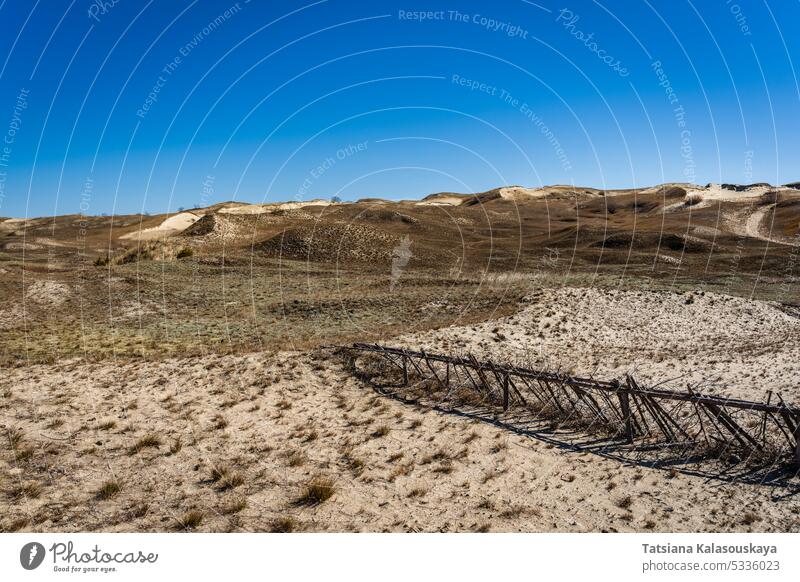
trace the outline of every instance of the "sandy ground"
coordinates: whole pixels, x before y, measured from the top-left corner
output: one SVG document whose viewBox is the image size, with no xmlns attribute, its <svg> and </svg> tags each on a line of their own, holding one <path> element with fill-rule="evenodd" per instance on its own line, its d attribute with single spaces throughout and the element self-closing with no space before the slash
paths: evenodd
<svg viewBox="0 0 800 582">
<path fill-rule="evenodd" d="M 4 530 L 63 531 L 156 531 L 190 529 L 212 531 L 800 531 L 800 500 L 784 488 L 724 482 L 623 463 L 587 453 L 573 452 L 478 421 L 410 406 L 379 396 L 348 373 L 340 360 L 325 352 L 202 357 L 161 361 L 86 363 L 78 361 L 0 370 L 0 425 L 4 434 L 0 454 L 0 522 Z M 520 354 L 552 363 L 570 353 L 569 366 L 609 376 L 634 367 L 641 378 L 672 376 L 702 367 L 724 377 L 732 392 L 756 397 L 769 380 L 789 394 L 797 374 L 797 321 L 769 304 L 709 295 L 680 295 L 558 289 L 534 295 L 518 314 L 498 321 L 395 340 L 445 350 L 467 349 L 499 355 Z M 330 480 L 333 495 L 318 504 L 309 503 L 307 485 Z"/>
<path fill-rule="evenodd" d="M 774 189 L 766 186 L 753 186 L 741 191 L 738 191 L 726 189 L 717 184 L 710 184 L 705 187 L 693 187 L 687 188 L 687 198 L 691 196 L 698 196 L 702 198 L 701 202 L 697 206 L 699 207 L 708 206 L 715 202 L 721 201 L 746 202 L 752 202 Z"/>
<path fill-rule="evenodd" d="M 289 202 L 268 204 L 250 204 L 239 206 L 222 208 L 219 212 L 225 214 L 246 214 L 250 215 L 257 214 L 266 214 L 303 208 L 309 206 L 329 206 L 333 203 L 320 199 L 315 199 L 310 201 Z"/>
<path fill-rule="evenodd" d="M 169 217 L 162 222 L 159 226 L 140 230 L 120 236 L 119 239 L 134 240 L 151 240 L 168 237 L 180 233 L 200 219 L 200 216 L 190 212 L 183 212 Z"/>
<path fill-rule="evenodd" d="M 800 318 L 781 309 L 777 304 L 703 292 L 675 293 L 655 291 L 625 291 L 562 288 L 544 290 L 528 298 L 530 304 L 514 316 L 473 326 L 457 326 L 401 338 L 399 342 L 409 347 L 423 347 L 429 351 L 453 353 L 466 351 L 501 360 L 523 361 L 531 365 L 605 378 L 622 378 L 629 372 L 648 384 L 676 378 L 668 385 L 679 390 L 688 384 L 709 392 L 750 399 L 764 399 L 768 390 L 781 393 L 785 399 L 800 402 L 800 388 L 795 380 L 800 376 Z"/>
</svg>

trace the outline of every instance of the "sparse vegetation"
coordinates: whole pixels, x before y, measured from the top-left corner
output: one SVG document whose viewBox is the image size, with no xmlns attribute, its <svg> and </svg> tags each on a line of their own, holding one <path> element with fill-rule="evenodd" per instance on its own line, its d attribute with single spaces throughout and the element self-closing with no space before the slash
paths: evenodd
<svg viewBox="0 0 800 582">
<path fill-rule="evenodd" d="M 7 436 L 9 445 L 12 450 L 18 449 L 23 440 L 23 433 L 20 429 L 14 428 L 9 428 L 7 431 Z"/>
<path fill-rule="evenodd" d="M 245 498 L 237 498 L 221 506 L 221 512 L 226 515 L 229 515 L 241 512 L 243 510 L 247 507 L 247 502 Z"/>
<path fill-rule="evenodd" d="M 10 533 L 17 532 L 29 525 L 30 519 L 26 517 L 11 520 L 0 527 L 0 533 Z"/>
<path fill-rule="evenodd" d="M 702 194 L 698 193 L 692 193 L 686 195 L 684 202 L 685 206 L 689 207 L 697 205 L 701 203 L 704 198 Z"/>
<path fill-rule="evenodd" d="M 119 481 L 114 479 L 103 482 L 96 494 L 97 498 L 101 500 L 105 500 L 110 499 L 114 497 L 119 493 L 121 489 L 121 485 Z"/>
<path fill-rule="evenodd" d="M 298 527 L 297 521 L 292 517 L 285 517 L 274 520 L 270 525 L 269 533 L 289 533 L 297 531 Z"/>
<path fill-rule="evenodd" d="M 217 488 L 221 491 L 232 489 L 241 485 L 244 483 L 244 478 L 239 472 L 235 471 L 228 467 L 224 466 L 214 466 L 211 471 L 211 480 L 217 484 Z"/>
<path fill-rule="evenodd" d="M 529 428 L 547 435 L 544 443 L 518 435 L 501 424 L 527 413 L 513 394 L 511 413 L 487 418 L 483 395 L 456 416 L 445 411 L 462 396 L 455 382 L 439 410 L 431 412 L 422 394 L 447 395 L 433 384 L 418 384 L 415 370 L 407 394 L 419 400 L 410 405 L 381 395 L 399 392 L 397 381 L 372 392 L 362 378 L 342 373 L 340 361 L 316 346 L 387 340 L 447 353 L 508 353 L 587 374 L 616 378 L 633 362 L 624 340 L 634 341 L 643 314 L 686 313 L 696 323 L 729 299 L 718 294 L 712 309 L 707 298 L 719 291 L 786 300 L 774 291 L 792 249 L 737 235 L 735 246 L 715 202 L 693 207 L 689 229 L 681 195 L 614 201 L 611 223 L 603 207 L 614 194 L 585 197 L 579 193 L 548 201 L 548 223 L 540 206 L 497 201 L 474 208 L 447 207 L 449 219 L 442 221 L 442 209 L 405 204 L 372 209 L 387 240 L 412 228 L 414 256 L 391 292 L 387 281 L 394 239 L 386 251 L 370 231 L 353 244 L 357 252 L 383 253 L 378 260 L 326 262 L 324 250 L 296 235 L 316 255 L 296 261 L 259 246 L 264 239 L 295 225 L 300 211 L 259 218 L 219 214 L 230 230 L 169 238 L 159 242 L 117 241 L 90 231 L 78 270 L 72 247 L 54 245 L 46 252 L 27 252 L 22 287 L 20 260 L 0 264 L 11 296 L 35 281 L 58 280 L 57 306 L 26 296 L 24 330 L 12 296 L 0 329 L 1 356 L 7 374 L 0 399 L 2 459 L 10 470 L 2 475 L 2 531 L 104 527 L 112 530 L 313 531 L 588 529 L 684 530 L 699 523 L 688 506 L 708 507 L 709 529 L 795 531 L 798 523 L 797 500 L 763 501 L 739 483 L 704 484 L 688 472 L 634 467 L 559 446 L 574 425 L 544 422 Z M 676 377 L 696 358 L 722 374 L 730 363 L 753 386 L 777 384 L 774 374 L 747 368 L 761 336 L 742 332 L 734 359 L 681 323 L 675 354 L 650 344 L 660 365 L 647 370 L 656 376 L 676 361 Z M 347 245 L 353 232 L 327 231 L 331 222 L 358 225 L 365 206 L 340 205 L 321 212 L 303 210 L 333 250 Z M 580 334 L 580 326 L 592 326 L 597 296 L 589 292 L 608 289 L 609 351 Z M 633 213 L 644 237 L 619 238 L 619 246 L 593 247 L 607 226 L 616 235 L 629 233 Z M 747 309 L 762 317 L 759 303 L 735 304 L 744 330 L 759 329 Z M 726 512 L 710 491 L 720 491 L 726 503 L 753 502 L 743 517 Z M 683 235 L 715 239 L 713 253 L 691 250 Z M 446 252 L 459 229 L 466 234 L 456 267 Z M 67 241 L 64 224 L 55 219 L 54 234 L 31 228 L 29 235 Z M 794 307 L 780 304 L 787 311 L 761 320 L 780 327 L 794 318 Z M 484 265 L 490 228 L 493 248 L 486 278 L 473 276 L 475 265 Z M 776 237 L 795 233 L 778 213 L 790 208 L 776 208 Z M 106 269 L 93 269 L 90 261 L 110 248 Z M 112 231 L 131 232 L 140 220 L 128 217 Z M 653 253 L 682 259 L 664 268 Z M 572 288 L 576 294 L 553 299 L 555 292 Z M 617 309 L 628 317 L 621 326 L 614 322 Z M 450 378 L 475 389 L 450 369 Z M 533 233 L 520 238 L 519 222 Z M 457 323 L 454 333 L 435 329 Z M 734 460 L 721 452 L 713 462 Z M 395 207 L 414 219 L 396 217 Z"/>
<path fill-rule="evenodd" d="M 182 440 L 180 436 L 174 440 L 170 446 L 169 451 L 171 455 L 175 455 L 181 451 L 183 446 Z"/>
<path fill-rule="evenodd" d="M 35 499 L 39 497 L 43 491 L 43 489 L 41 485 L 35 482 L 27 482 L 29 483 L 20 484 L 12 486 L 8 491 L 8 496 L 13 499 L 19 499 L 24 498 Z"/>
<path fill-rule="evenodd" d="M 324 477 L 315 477 L 304 487 L 302 492 L 295 502 L 298 505 L 318 505 L 330 499 L 335 494 L 335 484 L 330 478 Z"/>
<path fill-rule="evenodd" d="M 618 499 L 615 503 L 616 506 L 622 509 L 629 510 L 633 503 L 633 499 L 631 495 L 627 495 Z"/>
<path fill-rule="evenodd" d="M 129 455 L 134 455 L 148 448 L 158 448 L 161 444 L 161 440 L 158 436 L 150 434 L 142 437 L 131 446 L 128 451 Z"/>
<path fill-rule="evenodd" d="M 195 510 L 191 510 L 180 516 L 176 521 L 176 528 L 179 530 L 193 530 L 200 526 L 203 520 L 204 516 L 202 512 Z"/>
<path fill-rule="evenodd" d="M 298 467 L 303 465 L 307 462 L 308 458 L 302 451 L 298 450 L 293 450 L 286 455 L 289 467 Z"/>
</svg>

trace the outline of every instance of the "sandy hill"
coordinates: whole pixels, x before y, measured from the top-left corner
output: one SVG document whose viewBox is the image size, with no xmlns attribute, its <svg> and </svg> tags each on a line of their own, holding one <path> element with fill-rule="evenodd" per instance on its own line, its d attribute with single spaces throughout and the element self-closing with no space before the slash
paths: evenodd
<svg viewBox="0 0 800 582">
<path fill-rule="evenodd" d="M 698 263 L 712 254 L 741 252 L 744 263 L 759 261 L 765 242 L 775 246 L 778 254 L 795 247 L 800 229 L 800 191 L 788 186 L 717 184 L 700 185 L 671 183 L 646 188 L 610 190 L 568 185 L 538 187 L 506 186 L 475 194 L 439 192 L 414 201 L 390 201 L 372 197 L 349 203 L 318 200 L 260 204 L 227 201 L 203 208 L 156 216 L 83 217 L 78 215 L 4 220 L 0 223 L 0 249 L 10 257 L 25 254 L 25 261 L 35 261 L 34 251 L 49 249 L 51 259 L 74 261 L 74 249 L 83 245 L 89 255 L 118 257 L 146 241 L 169 241 L 168 249 L 184 245 L 199 256 L 214 255 L 223 245 L 227 254 L 249 256 L 256 249 L 264 255 L 326 262 L 345 258 L 363 261 L 390 260 L 398 242 L 409 236 L 417 253 L 414 260 L 439 269 L 444 259 L 448 269 L 491 261 L 508 266 L 526 264 L 548 247 L 572 253 L 580 262 L 617 264 L 639 258 L 681 263 L 692 269 L 690 255 L 695 255 Z"/>
</svg>

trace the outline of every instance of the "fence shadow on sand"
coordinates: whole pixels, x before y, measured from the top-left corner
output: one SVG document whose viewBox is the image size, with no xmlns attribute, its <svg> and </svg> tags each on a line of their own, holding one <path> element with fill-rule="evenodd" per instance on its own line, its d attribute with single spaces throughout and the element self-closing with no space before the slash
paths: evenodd
<svg viewBox="0 0 800 582">
<path fill-rule="evenodd" d="M 776 498 L 792 496 L 800 491 L 800 442 L 800 409 L 771 394 L 766 402 L 744 401 L 689 391 L 683 392 L 640 386 L 631 375 L 622 380 L 603 381 L 477 359 L 471 355 L 443 355 L 370 344 L 355 344 L 337 349 L 346 359 L 352 372 L 383 395 L 399 401 L 484 422 L 515 433 L 540 440 L 563 450 L 588 452 L 624 463 L 670 470 L 711 480 L 774 486 Z"/>
</svg>

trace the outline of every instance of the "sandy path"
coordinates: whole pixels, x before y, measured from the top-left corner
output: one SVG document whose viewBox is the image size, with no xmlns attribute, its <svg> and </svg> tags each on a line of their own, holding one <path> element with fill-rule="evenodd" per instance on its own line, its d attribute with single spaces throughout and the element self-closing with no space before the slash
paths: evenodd
<svg viewBox="0 0 800 582">
<path fill-rule="evenodd" d="M 759 209 L 749 215 L 745 224 L 745 232 L 746 236 L 784 245 L 797 246 L 799 245 L 793 242 L 780 239 L 770 236 L 770 234 L 763 234 L 769 230 L 765 229 L 762 224 L 768 213 L 775 208 L 775 205 L 770 205 Z"/>
</svg>

